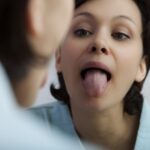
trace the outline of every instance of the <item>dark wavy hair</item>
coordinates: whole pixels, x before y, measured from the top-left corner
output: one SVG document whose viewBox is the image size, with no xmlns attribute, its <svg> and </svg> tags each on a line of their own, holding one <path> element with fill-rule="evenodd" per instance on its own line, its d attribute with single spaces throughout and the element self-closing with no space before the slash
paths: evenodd
<svg viewBox="0 0 150 150">
<path fill-rule="evenodd" d="M 136 3 L 140 10 L 142 16 L 143 34 L 142 32 L 143 44 L 143 55 L 146 59 L 146 66 L 148 71 L 150 67 L 150 1 L 148 0 L 134 0 L 135 4 Z M 142 113 L 141 112 L 143 101 L 143 96 L 141 93 L 141 91 L 144 81 L 143 81 L 139 83 L 135 81 L 126 95 L 124 99 L 124 111 L 131 115 L 138 114 Z M 57 90 L 53 84 L 50 86 L 50 90 L 53 96 L 57 99 L 66 103 L 69 107 L 70 108 L 70 99 L 68 94 L 66 88 L 64 80 L 62 73 L 58 73 L 58 79 L 60 84 L 60 88 L 58 89 Z M 83 4 L 87 2 L 89 0 L 76 0 L 75 3 L 75 9 L 79 7 Z"/>
<path fill-rule="evenodd" d="M 32 65 L 35 65 L 38 58 L 37 57 L 33 52 L 27 39 L 26 34 L 27 17 L 26 14 L 28 2 L 28 0 L 0 0 L 0 60 L 5 68 L 8 75 L 11 81 L 19 80 L 23 78 L 28 73 L 29 69 Z"/>
</svg>

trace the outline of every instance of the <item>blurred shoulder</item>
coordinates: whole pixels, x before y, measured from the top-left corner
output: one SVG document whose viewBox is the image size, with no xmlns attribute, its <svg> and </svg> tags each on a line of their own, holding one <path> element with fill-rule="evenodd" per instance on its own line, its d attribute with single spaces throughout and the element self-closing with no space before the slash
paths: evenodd
<svg viewBox="0 0 150 150">
<path fill-rule="evenodd" d="M 36 107 L 35 107 L 28 109 L 29 113 L 30 113 L 35 116 L 39 119 L 49 124 L 57 125 L 57 127 L 59 123 L 60 125 L 60 122 L 65 122 L 63 121 L 67 122 L 71 120 L 70 113 L 70 112 L 67 105 L 65 103 L 57 101 L 49 103 Z"/>
<path fill-rule="evenodd" d="M 66 104 L 62 102 L 56 101 L 55 102 L 51 102 L 43 105 L 30 108 L 29 110 L 37 113 L 39 112 L 40 113 L 49 113 L 60 112 L 65 110 L 68 109 Z"/>
</svg>

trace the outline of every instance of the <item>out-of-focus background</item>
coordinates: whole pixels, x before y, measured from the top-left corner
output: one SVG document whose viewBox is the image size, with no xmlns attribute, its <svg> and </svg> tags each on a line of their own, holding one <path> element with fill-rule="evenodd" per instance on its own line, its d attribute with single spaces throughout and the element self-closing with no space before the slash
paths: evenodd
<svg viewBox="0 0 150 150">
<path fill-rule="evenodd" d="M 47 82 L 45 86 L 42 88 L 41 89 L 39 93 L 36 101 L 34 105 L 35 106 L 37 106 L 47 103 L 54 101 L 55 101 L 55 98 L 51 96 L 53 95 L 50 94 L 50 84 L 53 83 L 54 83 L 54 84 L 57 88 L 59 85 L 58 81 L 57 80 L 55 65 L 55 59 L 53 58 L 49 67 L 49 77 Z M 144 98 L 150 101 L 150 73 L 149 73 L 144 85 L 144 87 L 142 93 L 144 94 Z"/>
<path fill-rule="evenodd" d="M 41 88 L 37 97 L 37 99 L 34 105 L 34 106 L 38 106 L 43 104 L 51 102 L 55 100 L 55 98 L 51 95 L 50 90 L 50 84 L 51 84 L 53 83 L 56 87 L 60 85 L 59 84 L 57 78 L 57 73 L 55 67 L 55 59 L 54 56 L 49 66 L 48 79 L 48 80 L 44 87 Z"/>
</svg>

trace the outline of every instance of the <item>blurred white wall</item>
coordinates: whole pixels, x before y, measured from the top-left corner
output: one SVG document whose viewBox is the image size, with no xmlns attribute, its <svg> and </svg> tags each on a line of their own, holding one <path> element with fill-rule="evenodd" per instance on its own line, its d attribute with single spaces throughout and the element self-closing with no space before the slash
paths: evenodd
<svg viewBox="0 0 150 150">
<path fill-rule="evenodd" d="M 35 106 L 40 105 L 51 102 L 55 100 L 50 93 L 50 92 L 49 88 L 51 83 L 53 83 L 57 86 L 59 86 L 57 79 L 55 66 L 55 62 L 54 57 L 49 68 L 49 77 L 47 82 L 45 86 L 41 89 L 39 93 L 36 101 L 34 105 Z M 142 91 L 144 95 L 145 99 L 149 100 L 150 102 L 150 73 L 149 73 L 145 83 L 144 86 L 143 91 Z"/>
<path fill-rule="evenodd" d="M 142 91 L 145 99 L 149 101 L 150 103 L 150 72 L 149 72 L 145 82 L 144 84 L 143 91 Z"/>
<path fill-rule="evenodd" d="M 49 91 L 50 87 L 50 84 L 53 83 L 57 86 L 59 86 L 57 79 L 57 76 L 55 66 L 55 60 L 53 57 L 53 61 L 52 59 L 51 63 L 49 67 L 49 70 L 48 75 L 49 73 L 48 78 L 48 80 L 44 87 L 40 89 L 39 93 L 37 97 L 37 99 L 34 105 L 35 106 L 41 105 L 47 103 L 51 102 L 55 100 L 53 96 L 50 94 L 50 89 Z"/>
</svg>

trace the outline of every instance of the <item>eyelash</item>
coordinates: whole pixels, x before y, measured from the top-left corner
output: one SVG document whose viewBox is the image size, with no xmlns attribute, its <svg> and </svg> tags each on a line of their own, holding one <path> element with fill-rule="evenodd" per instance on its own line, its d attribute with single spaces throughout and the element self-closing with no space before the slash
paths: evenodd
<svg viewBox="0 0 150 150">
<path fill-rule="evenodd" d="M 130 36 L 122 32 L 116 32 L 111 35 L 115 40 L 122 41 L 129 39 L 130 39 Z"/>
<path fill-rule="evenodd" d="M 78 29 L 74 31 L 74 35 L 77 37 L 84 38 L 86 38 L 93 34 L 93 33 L 85 29 L 81 28 L 79 29 Z"/>
<path fill-rule="evenodd" d="M 74 34 L 75 36 L 81 38 L 87 38 L 93 34 L 93 33 L 83 28 L 81 28 L 76 30 L 75 29 Z M 116 40 L 119 41 L 123 41 L 131 38 L 130 37 L 130 36 L 122 32 L 115 32 L 110 35 Z"/>
</svg>

